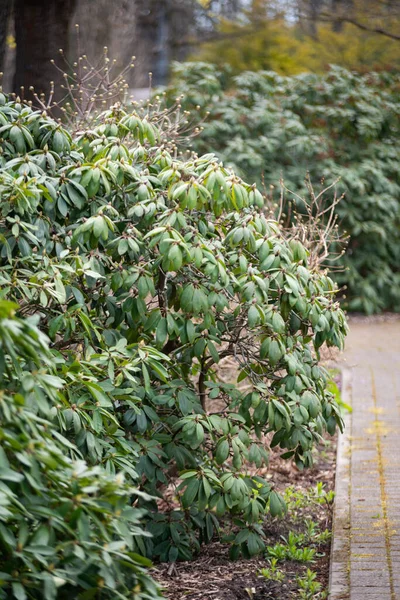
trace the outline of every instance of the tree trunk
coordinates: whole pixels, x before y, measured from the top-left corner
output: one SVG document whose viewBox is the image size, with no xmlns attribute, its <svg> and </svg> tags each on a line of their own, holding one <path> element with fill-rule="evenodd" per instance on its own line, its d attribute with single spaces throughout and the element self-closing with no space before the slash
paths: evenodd
<svg viewBox="0 0 400 600">
<path fill-rule="evenodd" d="M 68 55 L 68 28 L 76 0 L 15 0 L 15 25 L 17 50 L 16 55 L 16 71 L 14 83 L 14 90 L 20 94 L 20 88 L 24 87 L 24 98 L 30 98 L 29 87 L 33 86 L 38 94 L 44 93 L 47 97 L 50 89 L 50 82 L 54 80 L 56 87 L 56 98 L 62 96 L 62 92 L 57 90 L 62 80 L 62 76 L 51 63 L 51 59 L 58 60 L 60 48 Z"/>
<path fill-rule="evenodd" d="M 78 53 L 81 55 L 86 55 L 92 64 L 97 64 L 103 54 L 103 50 L 106 45 L 110 49 L 113 30 L 117 31 L 117 37 L 121 38 L 121 28 L 123 23 L 116 21 L 115 17 L 116 13 L 122 4 L 122 0 L 94 0 L 77 0 L 76 7 L 70 26 L 71 54 L 70 59 L 74 62 L 78 57 Z M 79 24 L 79 41 L 77 38 L 75 24 Z M 110 58 L 117 58 L 115 55 Z"/>
<path fill-rule="evenodd" d="M 168 0 L 138 0 L 135 3 L 135 34 L 133 39 L 134 49 L 133 54 L 136 55 L 134 75 L 134 86 L 140 88 L 146 88 L 149 84 L 149 71 L 155 73 L 153 81 L 156 85 L 157 83 L 159 69 L 158 60 L 162 57 L 158 54 L 160 38 L 160 24 L 161 26 L 161 36 L 164 42 L 167 35 L 168 24 L 166 21 L 166 5 Z"/>
<path fill-rule="evenodd" d="M 170 30 L 169 41 L 171 49 L 171 59 L 181 61 L 186 59 L 188 52 L 194 49 L 191 45 L 195 39 L 196 33 L 196 26 L 195 17 L 198 0 L 175 0 L 169 3 L 169 13 L 168 20 L 170 24 Z"/>
<path fill-rule="evenodd" d="M 135 0 L 135 24 L 134 53 L 137 57 L 135 74 L 135 87 L 147 87 L 149 80 L 148 71 L 153 72 L 153 85 L 161 85 L 166 84 L 170 61 L 176 59 L 184 59 L 189 48 L 190 35 L 194 32 L 195 4 L 194 0 Z"/>
<path fill-rule="evenodd" d="M 298 0 L 297 5 L 297 17 L 300 25 L 303 31 L 315 39 L 317 38 L 317 28 L 321 10 L 326 3 L 322 0 Z"/>
<path fill-rule="evenodd" d="M 344 23 L 343 16 L 350 16 L 353 8 L 353 0 L 333 0 L 332 7 L 333 18 L 332 29 L 334 32 L 338 32 L 342 31 Z"/>
<path fill-rule="evenodd" d="M 4 67 L 4 61 L 6 46 L 7 33 L 8 27 L 9 17 L 11 10 L 11 0 L 0 0 L 0 72 L 2 72 Z"/>
</svg>

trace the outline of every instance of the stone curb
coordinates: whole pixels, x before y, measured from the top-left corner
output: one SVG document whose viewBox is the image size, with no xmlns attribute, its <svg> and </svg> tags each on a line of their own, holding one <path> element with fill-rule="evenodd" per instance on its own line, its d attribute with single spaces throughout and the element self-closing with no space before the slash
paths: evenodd
<svg viewBox="0 0 400 600">
<path fill-rule="evenodd" d="M 335 485 L 335 498 L 333 516 L 329 585 L 329 600 L 350 600 L 350 523 L 351 519 L 350 498 L 351 485 L 350 476 L 351 454 L 351 439 L 352 415 L 347 410 L 343 418 L 345 426 L 343 434 L 339 433 L 338 440 Z M 352 386 L 352 375 L 350 369 L 342 369 L 342 388 L 341 393 L 343 402 L 351 406 Z"/>
</svg>

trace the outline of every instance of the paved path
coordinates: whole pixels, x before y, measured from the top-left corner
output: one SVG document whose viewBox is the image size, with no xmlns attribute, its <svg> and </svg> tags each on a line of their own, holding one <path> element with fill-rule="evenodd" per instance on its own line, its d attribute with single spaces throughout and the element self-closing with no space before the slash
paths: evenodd
<svg viewBox="0 0 400 600">
<path fill-rule="evenodd" d="M 346 417 L 346 431 L 339 441 L 336 487 L 336 500 L 332 554 L 330 600 L 400 600 L 400 319 L 386 322 L 353 321 L 344 356 L 344 400 L 353 406 L 353 412 Z"/>
</svg>

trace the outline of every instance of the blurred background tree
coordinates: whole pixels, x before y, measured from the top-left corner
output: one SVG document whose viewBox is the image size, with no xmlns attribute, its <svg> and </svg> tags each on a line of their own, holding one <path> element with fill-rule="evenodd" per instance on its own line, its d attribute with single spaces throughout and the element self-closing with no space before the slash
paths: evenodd
<svg viewBox="0 0 400 600">
<path fill-rule="evenodd" d="M 39 92 L 47 92 L 50 81 L 55 80 L 57 84 L 61 83 L 61 76 L 59 72 L 55 71 L 51 61 L 58 53 L 58 49 L 61 48 L 68 53 L 69 41 L 68 29 L 70 19 L 76 4 L 76 0 L 48 0 L 44 3 L 40 0 L 15 0 L 14 19 L 15 26 L 16 52 L 14 83 L 13 88 L 19 91 L 21 87 L 28 92 L 30 86 L 34 85 Z"/>
<path fill-rule="evenodd" d="M 184 59 L 195 32 L 196 13 L 205 13 L 204 9 L 194 0 L 97 0 L 0 0 L 0 71 L 4 71 L 4 89 L 19 91 L 21 84 L 27 90 L 32 84 L 38 92 L 49 92 L 49 82 L 59 76 L 49 60 L 58 58 L 59 49 L 63 49 L 65 57 L 72 63 L 78 55 L 87 54 L 89 61 L 95 62 L 102 55 L 104 46 L 108 46 L 110 55 L 116 59 L 115 70 L 120 70 L 130 62 L 132 55 L 136 55 L 135 70 L 130 74 L 129 87 L 142 88 L 149 85 L 149 72 L 153 72 L 153 81 L 157 84 L 166 83 L 170 61 Z M 79 33 L 75 25 L 79 23 Z"/>
<path fill-rule="evenodd" d="M 400 0 L 113 0 L 6 0 L 0 0 L 0 70 L 5 72 L 3 86 L 9 91 L 33 85 L 38 92 L 48 92 L 50 81 L 60 77 L 50 63 L 50 58 L 57 59 L 60 47 L 72 63 L 77 53 L 84 54 L 93 62 L 102 54 L 103 46 L 108 46 L 110 56 L 116 59 L 116 70 L 121 70 L 135 54 L 135 69 L 129 74 L 128 85 L 132 88 L 146 88 L 149 84 L 149 71 L 155 85 L 167 83 L 171 61 L 190 58 L 219 64 L 228 63 L 234 71 L 271 69 L 287 75 L 305 72 L 324 72 L 330 63 L 362 71 L 374 69 L 398 69 L 400 65 Z M 76 26 L 80 26 L 78 39 Z"/>
<path fill-rule="evenodd" d="M 238 73 L 247 70 L 269 69 L 285 74 L 294 74 L 302 72 L 322 72 L 332 64 L 363 71 L 374 69 L 400 68 L 400 36 L 396 32 L 400 31 L 400 2 L 388 0 L 368 0 L 362 3 L 355 0 L 291 0 L 279 2 L 264 0 L 254 0 L 250 2 L 238 2 L 235 14 L 228 17 L 221 13 L 214 30 L 193 58 L 218 64 L 229 64 Z"/>
<path fill-rule="evenodd" d="M 5 53 L 7 40 L 7 32 L 10 10 L 10 2 L 7 0 L 0 0 L 0 70 L 1 70 L 4 60 Z"/>
</svg>

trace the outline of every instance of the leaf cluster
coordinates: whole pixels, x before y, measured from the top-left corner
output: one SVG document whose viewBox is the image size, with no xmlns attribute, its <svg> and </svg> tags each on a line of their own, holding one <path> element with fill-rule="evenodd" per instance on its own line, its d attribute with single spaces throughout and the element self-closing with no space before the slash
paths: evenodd
<svg viewBox="0 0 400 600">
<path fill-rule="evenodd" d="M 18 305 L 2 300 L 0 304 L 0 355 L 2 362 L 0 376 L 1 385 L 0 400 L 0 555 L 1 559 L 0 598 L 32 599 L 79 598 L 83 600 L 94 598 L 147 599 L 160 597 L 157 587 L 143 569 L 151 563 L 138 553 L 135 539 L 147 535 L 141 527 L 143 511 L 132 505 L 132 500 L 144 494 L 127 481 L 122 471 L 114 477 L 99 465 L 92 466 L 85 460 L 75 444 L 65 437 L 52 419 L 61 387 L 68 385 L 55 373 L 55 367 L 46 336 L 36 327 L 34 318 L 19 319 L 15 315 Z M 52 409 L 43 415 L 36 409 L 47 403 Z"/>
</svg>

